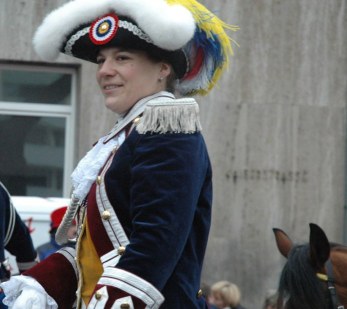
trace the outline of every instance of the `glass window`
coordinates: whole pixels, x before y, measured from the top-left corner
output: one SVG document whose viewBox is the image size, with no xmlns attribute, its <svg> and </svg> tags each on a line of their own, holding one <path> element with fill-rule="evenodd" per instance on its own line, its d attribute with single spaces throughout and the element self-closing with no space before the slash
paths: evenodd
<svg viewBox="0 0 347 309">
<path fill-rule="evenodd" d="M 2 142 L 2 147 L 0 147 L 0 163 L 1 179 L 3 179 L 12 195 L 35 196 L 49 197 L 50 196 L 63 196 L 64 153 L 65 140 L 66 122 L 64 118 L 28 116 L 14 116 L 0 115 L 0 139 Z"/>
<path fill-rule="evenodd" d="M 55 72 L 47 72 L 43 71 L 39 72 L 14 69 L 2 69 L 0 72 L 0 81 L 1 85 L 0 90 L 0 101 L 29 103 L 60 104 L 67 105 L 71 104 L 71 74 L 67 74 Z"/>
<path fill-rule="evenodd" d="M 70 177 L 73 165 L 73 143 L 75 130 L 74 126 L 76 93 L 76 72 L 74 68 L 51 67 L 22 64 L 0 64 L 0 179 L 12 195 L 23 196 L 56 197 L 68 196 L 71 188 Z"/>
</svg>

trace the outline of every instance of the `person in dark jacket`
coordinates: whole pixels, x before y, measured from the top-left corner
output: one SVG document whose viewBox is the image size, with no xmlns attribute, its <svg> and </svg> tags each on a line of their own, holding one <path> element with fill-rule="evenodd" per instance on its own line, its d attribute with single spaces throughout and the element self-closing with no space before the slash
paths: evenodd
<svg viewBox="0 0 347 309">
<path fill-rule="evenodd" d="M 101 0 L 73 0 L 49 14 L 35 34 L 34 46 L 39 55 L 51 60 L 62 52 L 97 64 L 96 79 L 105 98 L 105 105 L 110 111 L 119 114 L 120 118 L 110 132 L 101 138 L 79 163 L 72 175 L 73 189 L 71 203 L 57 232 L 56 239 L 59 244 L 67 241 L 66 232 L 75 216 L 79 227 L 76 248 L 64 248 L 51 255 L 31 270 L 3 285 L 8 300 L 14 308 L 32 308 L 34 303 L 61 309 L 71 309 L 75 303 L 78 308 L 163 308 L 175 309 L 208 307 L 200 292 L 200 279 L 211 219 L 212 189 L 212 171 L 207 149 L 201 131 L 198 104 L 191 94 L 206 94 L 215 84 L 228 63 L 228 57 L 231 51 L 231 42 L 224 29 L 229 27 L 196 0 Z"/>
<path fill-rule="evenodd" d="M 37 264 L 37 255 L 30 234 L 29 229 L 21 219 L 14 206 L 13 205 L 10 194 L 4 185 L 0 181 L 0 262 L 1 266 L 0 271 L 0 278 L 1 282 L 8 280 L 11 276 L 11 267 L 8 260 L 5 256 L 5 249 L 16 258 L 17 266 L 20 273 L 25 271 Z"/>
<path fill-rule="evenodd" d="M 4 282 L 10 279 L 11 275 L 11 266 L 8 259 L 5 255 L 5 249 L 15 257 L 18 269 L 20 273 L 25 271 L 37 264 L 37 254 L 33 245 L 29 230 L 18 214 L 12 202 L 11 197 L 6 187 L 0 181 L 0 282 Z M 4 295 L 0 288 L 0 308 L 7 308 L 2 302 Z"/>
</svg>

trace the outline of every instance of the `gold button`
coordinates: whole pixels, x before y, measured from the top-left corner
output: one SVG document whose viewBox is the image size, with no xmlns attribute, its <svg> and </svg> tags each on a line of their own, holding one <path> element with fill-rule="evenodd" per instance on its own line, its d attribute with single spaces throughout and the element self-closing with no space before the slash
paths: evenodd
<svg viewBox="0 0 347 309">
<path fill-rule="evenodd" d="M 197 296 L 198 298 L 202 297 L 203 293 L 203 292 L 200 288 L 198 292 L 197 291 Z"/>
<path fill-rule="evenodd" d="M 140 121 L 141 117 L 136 117 L 133 121 L 134 124 L 136 124 Z"/>
<path fill-rule="evenodd" d="M 108 31 L 110 27 L 108 23 L 106 22 L 104 22 L 100 25 L 99 29 L 98 29 L 100 34 L 104 34 Z"/>
<path fill-rule="evenodd" d="M 122 303 L 120 306 L 121 309 L 129 309 L 130 307 L 131 306 L 127 303 Z"/>
<path fill-rule="evenodd" d="M 126 249 L 124 246 L 120 246 L 117 251 L 119 255 L 123 255 L 125 253 Z"/>
<path fill-rule="evenodd" d="M 101 176 L 98 176 L 96 181 L 99 186 L 101 183 Z"/>
<path fill-rule="evenodd" d="M 111 216 L 110 212 L 106 210 L 104 211 L 103 212 L 101 216 L 103 220 L 109 220 Z"/>
<path fill-rule="evenodd" d="M 96 299 L 99 300 L 101 299 L 102 295 L 103 294 L 99 291 L 96 291 L 95 296 Z"/>
</svg>

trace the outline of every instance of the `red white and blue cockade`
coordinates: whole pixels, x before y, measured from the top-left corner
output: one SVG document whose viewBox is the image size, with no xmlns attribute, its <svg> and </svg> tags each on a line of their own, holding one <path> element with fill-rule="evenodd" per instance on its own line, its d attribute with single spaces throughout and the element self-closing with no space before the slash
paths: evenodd
<svg viewBox="0 0 347 309">
<path fill-rule="evenodd" d="M 95 21 L 90 27 L 89 36 L 92 42 L 97 45 L 103 45 L 107 43 L 112 40 L 112 39 L 116 34 L 118 28 L 119 20 L 118 16 L 115 14 L 108 14 Z"/>
</svg>

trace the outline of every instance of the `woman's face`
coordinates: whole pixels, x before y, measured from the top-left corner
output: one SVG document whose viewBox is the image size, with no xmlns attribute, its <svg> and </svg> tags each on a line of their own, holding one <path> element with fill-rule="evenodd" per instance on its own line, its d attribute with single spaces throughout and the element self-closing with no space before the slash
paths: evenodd
<svg viewBox="0 0 347 309">
<path fill-rule="evenodd" d="M 130 110 L 133 105 L 142 98 L 165 89 L 166 85 L 166 78 L 170 73 L 171 68 L 170 65 L 162 62 L 153 62 L 153 60 L 149 59 L 145 52 L 137 51 L 133 51 L 112 47 L 102 49 L 97 56 L 98 69 L 96 75 L 99 86 L 105 98 L 105 104 L 107 108 L 119 114 L 123 114 Z"/>
</svg>

